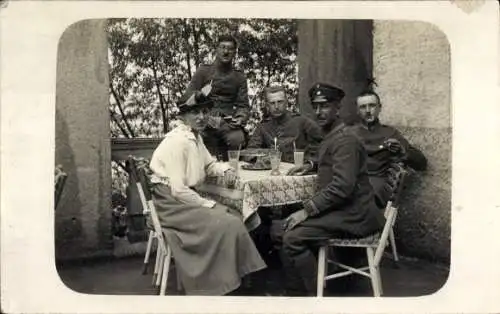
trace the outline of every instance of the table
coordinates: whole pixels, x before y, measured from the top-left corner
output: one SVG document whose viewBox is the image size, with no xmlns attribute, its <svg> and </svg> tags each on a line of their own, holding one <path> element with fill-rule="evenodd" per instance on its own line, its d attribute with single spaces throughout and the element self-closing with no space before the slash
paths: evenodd
<svg viewBox="0 0 500 314">
<path fill-rule="evenodd" d="M 230 187 L 224 182 L 223 177 L 215 177 L 207 178 L 204 183 L 196 188 L 199 193 L 204 196 L 212 199 L 232 208 L 241 210 L 244 222 L 249 230 L 252 230 L 260 224 L 260 220 L 259 216 L 255 214 L 260 206 L 271 206 L 292 204 L 309 199 L 313 196 L 316 190 L 316 175 L 296 176 L 286 176 L 287 171 L 295 165 L 281 162 L 279 169 L 282 175 L 280 176 L 270 176 L 271 170 L 256 171 L 240 169 L 244 162 L 240 162 L 239 177 L 234 187 Z"/>
</svg>

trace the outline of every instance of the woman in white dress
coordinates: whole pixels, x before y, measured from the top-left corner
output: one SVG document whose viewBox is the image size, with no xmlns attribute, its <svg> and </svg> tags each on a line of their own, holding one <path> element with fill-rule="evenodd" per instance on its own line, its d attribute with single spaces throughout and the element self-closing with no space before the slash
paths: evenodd
<svg viewBox="0 0 500 314">
<path fill-rule="evenodd" d="M 166 237 L 172 250 L 174 258 L 186 295 L 224 295 L 238 288 L 244 276 L 262 269 L 266 267 L 240 217 L 232 214 L 226 206 L 200 196 L 194 188 L 205 180 L 205 176 L 224 175 L 226 180 L 230 182 L 236 179 L 235 171 L 225 163 L 219 162 L 207 151 L 200 134 L 207 122 L 207 112 L 212 104 L 210 100 L 199 93 L 178 105 L 180 123 L 168 133 L 154 152 L 150 164 L 153 173 L 152 177 L 154 202 Z"/>
</svg>

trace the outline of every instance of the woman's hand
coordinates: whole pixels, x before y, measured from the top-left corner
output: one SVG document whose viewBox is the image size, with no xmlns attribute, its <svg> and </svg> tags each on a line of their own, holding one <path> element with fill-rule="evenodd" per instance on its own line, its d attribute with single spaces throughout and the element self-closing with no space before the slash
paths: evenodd
<svg viewBox="0 0 500 314">
<path fill-rule="evenodd" d="M 235 169 L 231 168 L 224 172 L 224 181 L 228 186 L 233 187 L 235 184 L 238 177 L 236 173 Z"/>
<path fill-rule="evenodd" d="M 230 208 L 226 206 L 217 202 L 213 208 L 212 206 L 212 210 L 223 212 L 229 212 Z"/>
</svg>

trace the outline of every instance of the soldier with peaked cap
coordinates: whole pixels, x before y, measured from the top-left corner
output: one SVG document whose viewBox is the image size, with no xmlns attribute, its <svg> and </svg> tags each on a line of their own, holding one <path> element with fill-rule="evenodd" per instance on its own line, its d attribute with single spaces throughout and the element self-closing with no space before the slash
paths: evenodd
<svg viewBox="0 0 500 314">
<path fill-rule="evenodd" d="M 318 82 L 311 87 L 308 92 L 309 97 L 316 119 L 316 121 L 322 130 L 324 135 L 328 134 L 331 129 L 332 124 L 340 121 L 339 114 L 339 110 L 332 110 L 333 107 L 340 108 L 340 104 L 346 93 L 342 89 L 329 84 Z M 316 161 L 318 156 L 317 154 L 313 155 L 311 153 L 305 161 L 305 165 L 292 168 L 289 172 L 289 174 L 301 175 L 311 171 L 312 169 L 312 164 Z"/>
<path fill-rule="evenodd" d="M 256 128 L 249 141 L 248 148 L 273 148 L 275 144 L 274 140 L 276 137 L 278 147 L 282 154 L 282 161 L 291 163 L 294 163 L 294 148 L 304 150 L 305 158 L 310 158 L 315 154 L 322 139 L 322 132 L 320 127 L 312 120 L 302 115 L 288 111 L 288 103 L 285 88 L 281 86 L 272 86 L 264 89 L 266 104 L 266 108 L 269 114 Z"/>
<path fill-rule="evenodd" d="M 330 124 L 337 120 L 338 112 L 330 109 L 333 104 L 339 104 L 344 97 L 346 93 L 341 89 L 331 85 L 323 83 L 316 83 L 310 88 L 308 93 L 310 98 L 311 104 L 315 112 L 318 124 L 327 132 L 330 130 Z"/>
<path fill-rule="evenodd" d="M 219 162 L 209 153 L 199 133 L 206 127 L 207 113 L 213 105 L 212 100 L 200 94 L 193 97 L 182 97 L 187 100 L 178 104 L 180 123 L 166 135 L 154 152 L 150 164 L 152 172 L 153 198 L 159 219 L 176 263 L 176 268 L 187 295 L 224 295 L 238 288 L 243 277 L 266 267 L 242 220 L 241 214 L 229 210 L 226 206 L 201 196 L 196 191 L 196 187 L 203 182 L 206 176 L 224 176 L 228 182 L 235 182 L 235 171 L 225 163 Z"/>
<path fill-rule="evenodd" d="M 210 116 L 211 116 L 208 126 L 203 135 L 207 147 L 212 154 L 217 155 L 222 155 L 225 160 L 227 157 L 226 150 L 237 149 L 245 144 L 246 136 L 244 129 L 244 125 L 248 119 L 250 110 L 249 105 L 247 81 L 244 73 L 234 68 L 233 62 L 237 49 L 237 41 L 232 35 L 223 35 L 218 38 L 217 44 L 215 60 L 213 64 L 204 64 L 199 66 L 188 85 L 186 93 L 190 94 L 201 91 L 204 86 L 211 85 L 211 89 L 209 96 L 214 103 Z"/>
<path fill-rule="evenodd" d="M 418 149 L 410 144 L 406 138 L 395 128 L 380 123 L 379 116 L 382 107 L 379 95 L 373 90 L 371 86 L 374 82 L 369 79 L 369 86 L 356 98 L 357 112 L 361 120 L 353 129 L 363 143 L 368 155 L 368 172 L 370 176 L 370 181 L 374 189 L 378 206 L 384 209 L 391 195 L 391 185 L 389 181 L 388 170 L 393 163 L 401 162 L 411 167 L 416 170 L 425 170 L 427 166 L 427 160 L 423 153 Z"/>
<path fill-rule="evenodd" d="M 317 170 L 318 178 L 318 192 L 309 200 L 303 202 L 303 208 L 290 215 L 285 221 L 283 238 L 282 257 L 286 275 L 286 286 L 288 295 L 316 295 L 317 262 L 314 250 L 327 239 L 340 236 L 346 237 L 362 237 L 380 231 L 384 224 L 384 218 L 382 212 L 376 207 L 373 191 L 368 178 L 367 167 L 367 156 L 362 144 L 354 134 L 339 119 L 340 102 L 344 95 L 343 90 L 327 84 L 315 84 L 310 93 L 311 100 L 319 121 L 327 132 L 320 146 L 317 158 L 310 164 Z"/>
</svg>

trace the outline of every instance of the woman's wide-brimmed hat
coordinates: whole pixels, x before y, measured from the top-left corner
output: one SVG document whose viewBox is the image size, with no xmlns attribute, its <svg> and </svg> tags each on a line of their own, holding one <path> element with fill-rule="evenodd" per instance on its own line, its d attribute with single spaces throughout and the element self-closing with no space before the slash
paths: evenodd
<svg viewBox="0 0 500 314">
<path fill-rule="evenodd" d="M 194 110 L 192 109 L 206 108 L 210 109 L 213 105 L 213 102 L 211 98 L 203 93 L 196 90 L 194 93 L 188 94 L 183 95 L 178 102 L 177 105 L 180 114 Z"/>
</svg>

